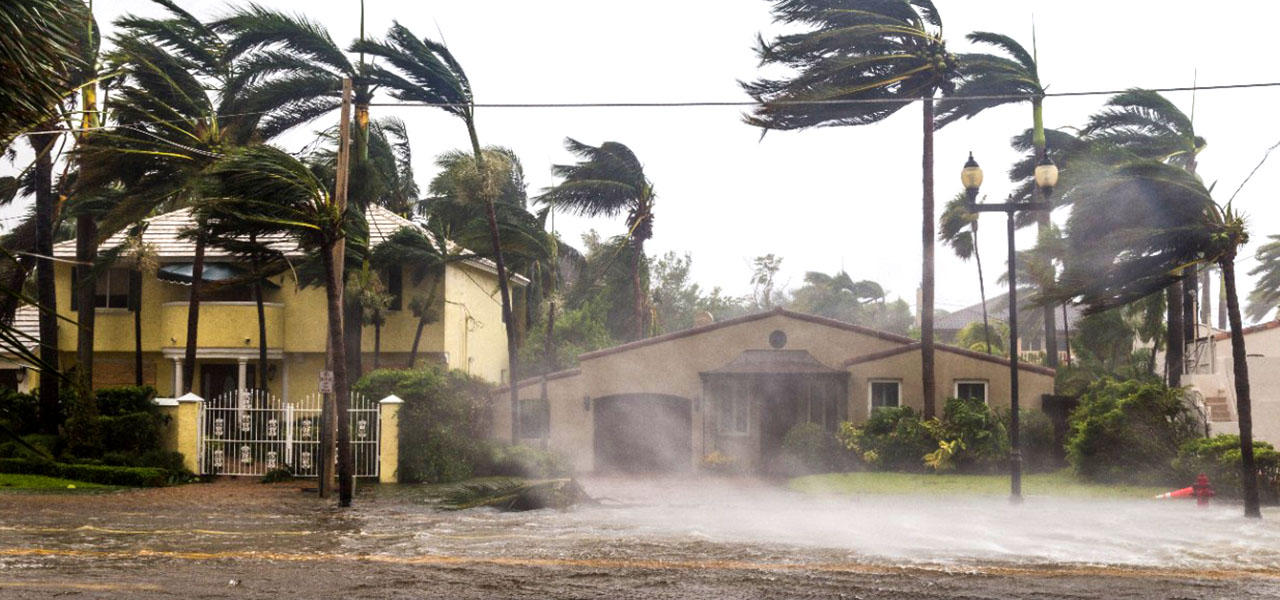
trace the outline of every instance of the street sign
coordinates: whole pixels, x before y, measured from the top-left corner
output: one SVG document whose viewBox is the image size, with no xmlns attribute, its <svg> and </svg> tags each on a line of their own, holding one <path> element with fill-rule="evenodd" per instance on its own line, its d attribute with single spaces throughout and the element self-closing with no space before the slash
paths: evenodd
<svg viewBox="0 0 1280 600">
<path fill-rule="evenodd" d="M 334 393 L 334 375 L 333 371 L 323 370 L 319 374 L 319 391 L 324 394 L 330 394 Z"/>
</svg>

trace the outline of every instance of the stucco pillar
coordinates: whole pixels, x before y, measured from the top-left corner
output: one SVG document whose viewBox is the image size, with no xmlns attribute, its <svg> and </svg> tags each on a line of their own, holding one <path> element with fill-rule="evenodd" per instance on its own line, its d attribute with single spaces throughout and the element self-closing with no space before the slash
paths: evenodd
<svg viewBox="0 0 1280 600">
<path fill-rule="evenodd" d="M 243 396 L 248 389 L 247 374 L 248 357 L 239 357 L 237 360 L 237 389 L 239 393 L 239 396 Z"/>
<path fill-rule="evenodd" d="M 183 370 L 184 358 L 175 358 L 174 361 L 173 386 L 172 395 L 175 397 L 182 395 L 185 391 L 183 377 Z"/>
<path fill-rule="evenodd" d="M 204 399 L 192 393 L 188 393 L 176 399 L 176 408 L 174 418 L 171 422 L 175 444 L 174 450 L 183 454 L 185 467 L 195 473 L 200 474 L 199 455 L 199 442 L 200 410 Z"/>
<path fill-rule="evenodd" d="M 399 413 L 404 401 L 393 394 L 379 401 L 380 427 L 379 434 L 379 483 L 398 483 L 398 451 Z"/>
</svg>

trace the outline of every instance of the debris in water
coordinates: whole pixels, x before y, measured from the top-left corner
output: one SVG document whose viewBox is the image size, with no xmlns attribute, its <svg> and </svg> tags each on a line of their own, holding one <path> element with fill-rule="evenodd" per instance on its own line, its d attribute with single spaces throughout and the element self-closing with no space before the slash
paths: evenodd
<svg viewBox="0 0 1280 600">
<path fill-rule="evenodd" d="M 499 479 L 462 482 L 445 494 L 444 504 L 448 509 L 457 510 L 482 507 L 496 508 L 503 511 L 524 511 L 548 508 L 564 509 L 577 504 L 594 502 L 575 479 L 560 479 L 531 481 L 519 479 Z"/>
</svg>

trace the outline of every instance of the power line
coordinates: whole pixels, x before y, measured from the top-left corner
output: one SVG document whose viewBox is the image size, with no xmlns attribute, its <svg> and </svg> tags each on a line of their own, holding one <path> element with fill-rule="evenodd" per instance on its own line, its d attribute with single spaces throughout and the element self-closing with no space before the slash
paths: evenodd
<svg viewBox="0 0 1280 600">
<path fill-rule="evenodd" d="M 887 104 L 911 104 L 925 98 L 907 98 L 873 99 L 791 100 L 764 102 L 752 100 L 740 101 L 688 101 L 654 102 L 557 102 L 542 103 L 522 102 L 512 103 L 376 102 L 368 104 L 373 107 L 492 108 L 677 108 L 710 107 L 791 106 L 822 105 Z M 1204 91 L 1280 87 L 1280 82 L 1264 82 L 1205 86 L 1187 86 L 1152 88 L 1141 88 L 1148 91 L 1159 92 Z M 1031 94 L 998 94 L 990 95 L 955 96 L 933 98 L 936 103 L 943 104 L 950 102 L 998 100 L 1032 100 L 1035 96 Z M 1113 95 L 1127 92 L 1131 89 L 1063 92 L 1046 92 L 1042 97 L 1077 97 L 1103 95 Z"/>
</svg>

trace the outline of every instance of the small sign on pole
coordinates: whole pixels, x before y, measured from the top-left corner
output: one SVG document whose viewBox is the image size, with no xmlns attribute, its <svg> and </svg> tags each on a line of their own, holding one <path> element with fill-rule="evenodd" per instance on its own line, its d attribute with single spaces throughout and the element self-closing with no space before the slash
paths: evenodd
<svg viewBox="0 0 1280 600">
<path fill-rule="evenodd" d="M 334 393 L 334 375 L 333 371 L 327 370 L 322 370 L 319 374 L 319 391 L 324 394 L 330 394 Z"/>
</svg>

